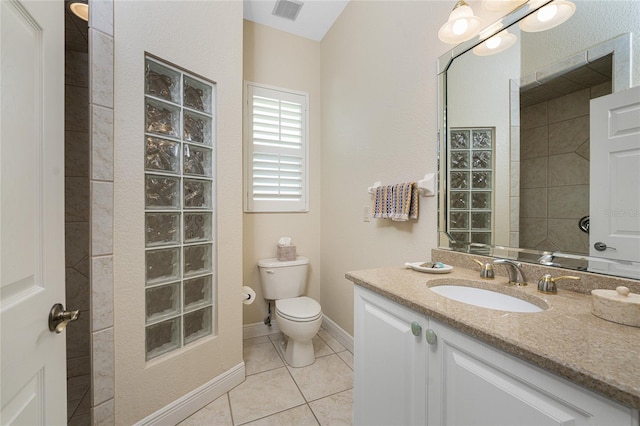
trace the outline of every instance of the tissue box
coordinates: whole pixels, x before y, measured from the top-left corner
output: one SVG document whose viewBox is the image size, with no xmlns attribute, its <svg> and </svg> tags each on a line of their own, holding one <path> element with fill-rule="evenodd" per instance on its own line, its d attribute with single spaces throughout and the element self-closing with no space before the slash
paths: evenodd
<svg viewBox="0 0 640 426">
<path fill-rule="evenodd" d="M 290 245 L 286 246 L 279 244 L 277 246 L 277 259 L 280 261 L 291 261 L 296 260 L 296 246 Z"/>
</svg>

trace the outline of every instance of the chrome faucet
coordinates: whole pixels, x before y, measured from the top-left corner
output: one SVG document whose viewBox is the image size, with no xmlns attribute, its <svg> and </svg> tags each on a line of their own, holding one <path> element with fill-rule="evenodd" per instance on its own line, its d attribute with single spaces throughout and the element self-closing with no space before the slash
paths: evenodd
<svg viewBox="0 0 640 426">
<path fill-rule="evenodd" d="M 551 266 L 560 267 L 561 265 L 557 263 L 554 262 L 554 260 L 555 256 L 553 252 L 544 251 L 541 257 L 536 261 L 539 263 L 546 266 Z"/>
<path fill-rule="evenodd" d="M 526 286 L 527 284 L 525 274 L 521 268 L 521 264 L 512 260 L 508 259 L 497 259 L 492 262 L 495 264 L 504 265 L 506 266 L 509 278 L 509 284 L 517 286 Z"/>
</svg>

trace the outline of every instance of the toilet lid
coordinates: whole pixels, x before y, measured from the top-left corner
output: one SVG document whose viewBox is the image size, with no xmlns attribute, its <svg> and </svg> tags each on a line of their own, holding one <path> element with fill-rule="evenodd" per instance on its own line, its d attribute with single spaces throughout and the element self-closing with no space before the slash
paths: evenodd
<svg viewBox="0 0 640 426">
<path fill-rule="evenodd" d="M 292 298 L 276 300 L 276 311 L 284 317 L 294 320 L 304 319 L 305 320 L 314 319 L 321 315 L 321 307 L 319 303 L 310 297 L 303 296 Z"/>
</svg>

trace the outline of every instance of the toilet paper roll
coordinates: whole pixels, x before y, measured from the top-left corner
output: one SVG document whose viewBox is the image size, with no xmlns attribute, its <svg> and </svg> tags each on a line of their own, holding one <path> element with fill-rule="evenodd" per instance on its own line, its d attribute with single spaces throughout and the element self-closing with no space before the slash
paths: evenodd
<svg viewBox="0 0 640 426">
<path fill-rule="evenodd" d="M 242 286 L 242 303 L 246 305 L 252 304 L 254 302 L 256 295 L 255 291 L 250 287 L 246 286 Z"/>
</svg>

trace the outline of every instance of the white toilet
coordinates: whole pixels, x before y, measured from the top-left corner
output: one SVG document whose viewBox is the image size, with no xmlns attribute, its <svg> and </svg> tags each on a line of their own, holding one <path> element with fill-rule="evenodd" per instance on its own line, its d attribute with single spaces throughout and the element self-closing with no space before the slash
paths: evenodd
<svg viewBox="0 0 640 426">
<path fill-rule="evenodd" d="M 279 261 L 275 258 L 259 260 L 258 264 L 264 299 L 275 301 L 276 321 L 282 333 L 289 337 L 284 355 L 286 362 L 293 367 L 302 367 L 315 363 L 315 357 L 312 339 L 317 333 L 322 323 L 322 313 L 320 304 L 312 298 L 304 296 L 309 259 L 299 255 L 294 261 Z"/>
</svg>

